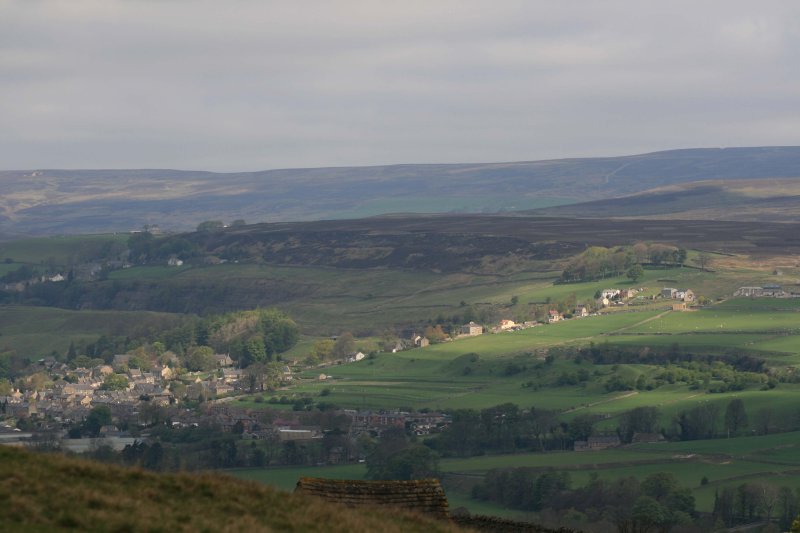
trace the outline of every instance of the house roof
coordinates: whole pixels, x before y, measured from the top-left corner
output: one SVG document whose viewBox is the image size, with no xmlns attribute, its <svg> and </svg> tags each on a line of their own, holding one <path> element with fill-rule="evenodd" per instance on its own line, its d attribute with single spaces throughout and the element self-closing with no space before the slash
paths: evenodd
<svg viewBox="0 0 800 533">
<path fill-rule="evenodd" d="M 438 479 L 428 479 L 404 481 L 382 481 L 338 480 L 301 477 L 294 491 L 321 498 L 327 501 L 346 505 L 351 507 L 362 506 L 391 506 L 412 510 L 443 519 L 448 519 L 448 501 Z"/>
</svg>

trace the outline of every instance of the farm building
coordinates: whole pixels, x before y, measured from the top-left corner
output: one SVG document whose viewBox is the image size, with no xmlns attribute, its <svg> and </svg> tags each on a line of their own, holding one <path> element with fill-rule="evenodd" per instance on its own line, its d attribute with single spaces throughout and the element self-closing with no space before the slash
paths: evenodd
<svg viewBox="0 0 800 533">
<path fill-rule="evenodd" d="M 762 287 L 752 286 L 741 287 L 734 292 L 734 296 L 745 297 L 761 297 L 784 298 L 797 296 L 795 294 L 787 292 L 779 285 L 766 285 Z"/>
<path fill-rule="evenodd" d="M 574 450 L 577 451 L 600 450 L 620 446 L 621 442 L 618 436 L 615 435 L 611 436 L 602 436 L 590 437 L 585 441 L 574 441 Z"/>
<path fill-rule="evenodd" d="M 412 339 L 414 346 L 419 347 L 424 347 L 422 348 L 429 346 L 430 342 L 427 338 L 419 335 L 415 335 Z"/>
<path fill-rule="evenodd" d="M 601 298 L 605 298 L 612 299 L 619 297 L 621 293 L 621 289 L 616 289 L 610 288 L 612 289 L 606 289 L 602 290 L 601 294 Z"/>
<path fill-rule="evenodd" d="M 687 288 L 675 289 L 677 288 L 663 288 L 661 291 L 662 298 L 668 299 L 672 299 L 681 300 L 685 302 L 694 302 L 695 296 L 692 290 Z"/>
<path fill-rule="evenodd" d="M 651 443 L 664 442 L 665 440 L 664 436 L 660 433 L 633 433 L 632 443 Z"/>
<path fill-rule="evenodd" d="M 462 325 L 460 331 L 462 335 L 468 335 L 472 336 L 477 335 L 481 335 L 483 332 L 483 328 L 482 326 L 471 321 L 468 324 Z"/>
</svg>

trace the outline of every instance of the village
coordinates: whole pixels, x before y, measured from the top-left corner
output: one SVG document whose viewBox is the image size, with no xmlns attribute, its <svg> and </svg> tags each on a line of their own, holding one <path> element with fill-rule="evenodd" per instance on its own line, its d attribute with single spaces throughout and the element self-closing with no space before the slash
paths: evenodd
<svg viewBox="0 0 800 533">
<path fill-rule="evenodd" d="M 197 426 L 202 423 L 215 423 L 225 432 L 238 423 L 242 432 L 252 438 L 275 438 L 281 441 L 309 441 L 323 437 L 323 429 L 317 425 L 304 425 L 298 417 L 268 417 L 269 423 L 258 414 L 264 408 L 241 408 L 235 402 L 257 391 L 271 390 L 276 393 L 289 388 L 299 371 L 358 362 L 368 357 L 362 352 L 356 351 L 339 358 L 311 365 L 293 361 L 271 363 L 269 371 L 259 366 L 245 369 L 235 367 L 235 361 L 227 354 L 213 354 L 214 369 L 191 372 L 181 368 L 176 358 L 144 369 L 133 354 L 115 354 L 110 363 L 84 367 L 57 361 L 53 356 L 41 359 L 29 369 L 29 374 L 17 380 L 18 386 L 7 388 L 0 397 L 1 444 L 32 445 L 42 440 L 36 436 L 46 434 L 50 440 L 57 439 L 61 448 L 80 453 L 104 444 L 118 451 L 147 436 L 147 429 L 156 421 L 168 420 L 174 428 Z M 490 333 L 498 334 L 595 315 L 603 309 L 624 305 L 646 289 L 610 289 L 599 290 L 594 305 L 579 305 L 562 313 L 554 304 L 541 319 L 518 323 L 510 319 L 501 319 L 495 326 L 486 327 L 473 321 L 462 325 L 454 335 L 445 337 L 437 342 L 448 342 Z M 350 431 L 353 438 L 364 432 L 377 436 L 388 427 L 402 427 L 418 435 L 436 432 L 449 424 L 447 415 L 440 413 L 381 412 L 342 410 L 351 421 Z M 695 296 L 691 289 L 665 288 L 651 298 L 672 302 L 672 309 L 695 302 Z M 414 332 L 408 339 L 399 339 L 391 352 L 427 347 L 433 341 Z M 84 422 L 98 409 L 108 414 L 107 424 L 87 431 Z M 280 402 L 290 404 L 295 411 L 307 410 L 313 402 L 309 399 L 282 396 Z M 329 377 L 321 372 L 315 379 L 323 381 Z M 271 372 L 271 380 L 264 375 Z"/>
</svg>

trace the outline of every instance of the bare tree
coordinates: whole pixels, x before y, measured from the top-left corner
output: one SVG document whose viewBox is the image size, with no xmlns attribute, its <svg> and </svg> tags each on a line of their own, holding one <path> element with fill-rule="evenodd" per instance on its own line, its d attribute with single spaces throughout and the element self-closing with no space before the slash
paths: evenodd
<svg viewBox="0 0 800 533">
<path fill-rule="evenodd" d="M 697 260 L 701 270 L 705 271 L 707 267 L 711 264 L 711 256 L 705 252 L 701 252 L 698 256 Z"/>
<path fill-rule="evenodd" d="M 766 483 L 757 483 L 752 485 L 757 502 L 757 504 L 766 515 L 766 519 L 767 523 L 770 523 L 773 512 L 779 501 L 779 490 L 773 485 Z"/>
</svg>

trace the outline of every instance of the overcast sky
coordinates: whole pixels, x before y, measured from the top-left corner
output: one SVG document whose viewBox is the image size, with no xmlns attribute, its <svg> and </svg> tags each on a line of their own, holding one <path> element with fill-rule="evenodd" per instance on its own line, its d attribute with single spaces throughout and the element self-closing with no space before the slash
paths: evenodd
<svg viewBox="0 0 800 533">
<path fill-rule="evenodd" d="M 96 0 L 3 0 L 0 4 L 0 169 L 71 168 L 171 168 L 228 171 L 296 167 L 411 163 L 516 161 L 579 156 L 620 155 L 683 147 L 800 145 L 800 1 L 781 1 L 484 1 L 376 1 Z"/>
</svg>

